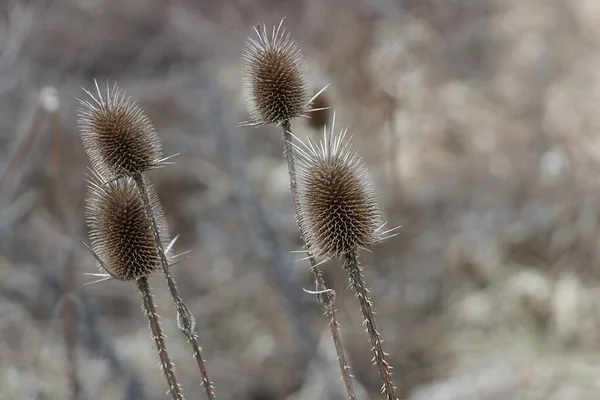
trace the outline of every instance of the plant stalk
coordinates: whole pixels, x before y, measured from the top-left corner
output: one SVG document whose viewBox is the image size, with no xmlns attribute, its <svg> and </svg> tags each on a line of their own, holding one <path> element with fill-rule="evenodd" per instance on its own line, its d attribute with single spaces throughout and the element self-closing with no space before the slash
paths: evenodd
<svg viewBox="0 0 600 400">
<path fill-rule="evenodd" d="M 161 265 L 166 281 L 177 311 L 178 325 L 179 330 L 185 335 L 192 349 L 193 355 L 198 365 L 202 382 L 209 400 L 214 400 L 215 398 L 213 387 L 208 377 L 200 346 L 197 344 L 197 336 L 195 332 L 195 319 L 192 314 L 179 295 L 176 284 L 170 272 L 156 220 L 142 176 L 138 175 L 134 179 L 142 197 L 145 207 L 147 215 L 150 221 L 155 242 L 160 257 Z"/>
<path fill-rule="evenodd" d="M 372 303 L 368 296 L 368 291 L 363 279 L 357 249 L 355 251 L 348 253 L 344 256 L 344 267 L 348 272 L 351 285 L 355 290 L 360 303 L 360 307 L 363 315 L 374 355 L 374 361 L 378 368 L 381 379 L 383 384 L 382 391 L 386 396 L 387 400 L 397 400 L 397 396 L 395 392 L 395 387 L 391 378 L 390 367 L 385 358 L 386 354 L 383 349 L 381 337 L 377 329 L 372 309 Z"/>
<path fill-rule="evenodd" d="M 148 318 L 153 340 L 154 340 L 159 357 L 162 370 L 169 386 L 169 392 L 174 400 L 185 400 L 175 375 L 174 367 L 168 354 L 158 316 L 155 306 L 153 297 L 150 290 L 147 277 L 140 277 L 136 282 L 142 298 L 144 311 Z"/>
<path fill-rule="evenodd" d="M 329 324 L 332 338 L 336 351 L 342 378 L 347 392 L 348 400 L 356 400 L 356 396 L 354 390 L 351 377 L 350 368 L 347 362 L 342 344 L 340 332 L 335 312 L 335 291 L 328 289 L 323 279 L 322 272 L 319 267 L 307 244 L 300 220 L 301 216 L 300 209 L 300 205 L 297 187 L 295 164 L 290 121 L 288 120 L 282 122 L 284 145 L 284 154 L 287 162 L 293 203 L 301 238 L 309 258 L 310 268 L 315 278 L 316 289 L 317 293 L 317 299 L 323 306 L 325 310 L 325 315 L 329 317 Z"/>
</svg>

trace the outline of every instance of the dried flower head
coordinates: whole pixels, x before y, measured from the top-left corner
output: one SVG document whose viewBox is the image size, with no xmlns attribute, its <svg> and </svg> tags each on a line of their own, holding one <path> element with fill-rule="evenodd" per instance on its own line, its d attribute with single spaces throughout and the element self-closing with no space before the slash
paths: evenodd
<svg viewBox="0 0 600 400">
<path fill-rule="evenodd" d="M 252 120 L 241 125 L 258 126 L 270 123 L 279 123 L 300 116 L 305 116 L 309 109 L 311 101 L 309 87 L 306 80 L 304 60 L 301 51 L 292 37 L 282 26 L 283 20 L 278 25 L 274 27 L 271 35 L 268 34 L 265 25 L 260 30 L 260 25 L 254 28 L 258 38 L 249 37 L 242 55 L 242 68 L 244 73 L 243 88 L 246 98 L 247 109 Z"/>
<path fill-rule="evenodd" d="M 364 161 L 346 138 L 346 129 L 336 135 L 334 131 L 335 127 L 332 121 L 329 133 L 325 126 L 323 142 L 315 143 L 309 139 L 306 143 L 300 142 L 296 147 L 299 154 L 298 163 L 298 186 L 300 207 L 299 222 L 305 234 L 305 238 L 315 256 L 329 259 L 342 256 L 359 248 L 365 248 L 382 239 L 380 210 L 376 198 Z"/>
<path fill-rule="evenodd" d="M 84 89 L 87 94 L 91 97 L 91 101 L 80 100 L 82 107 L 79 111 L 79 126 L 84 146 L 94 168 L 107 179 L 115 177 L 128 176 L 136 176 L 148 170 L 159 167 L 166 159 L 161 159 L 162 153 L 162 146 L 157 133 L 140 107 L 115 85 L 111 88 L 107 85 L 104 96 L 96 83 L 97 96 Z"/>
<path fill-rule="evenodd" d="M 148 275 L 160 266 L 160 259 L 142 197 L 133 179 L 128 177 L 105 183 L 99 175 L 95 174 L 89 181 L 89 191 L 86 207 L 86 221 L 90 231 L 91 247 L 98 259 L 102 261 L 101 272 L 108 273 L 111 277 L 122 280 L 134 280 Z M 168 245 L 168 231 L 161 205 L 150 183 L 145 182 L 153 211 L 158 223 L 161 239 L 164 243 Z"/>
</svg>

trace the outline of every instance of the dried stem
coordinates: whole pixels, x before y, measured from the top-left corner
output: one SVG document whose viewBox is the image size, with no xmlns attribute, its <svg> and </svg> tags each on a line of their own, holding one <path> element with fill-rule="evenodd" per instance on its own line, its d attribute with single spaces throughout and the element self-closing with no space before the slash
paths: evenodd
<svg viewBox="0 0 600 400">
<path fill-rule="evenodd" d="M 142 197 L 148 217 L 151 223 L 153 234 L 160 258 L 161 262 L 161 266 L 165 275 L 166 281 L 177 311 L 178 325 L 179 330 L 185 335 L 192 349 L 193 355 L 199 367 L 202 382 L 209 400 L 214 400 L 215 398 L 213 387 L 208 377 L 204 361 L 202 357 L 201 349 L 197 342 L 197 337 L 195 331 L 195 319 L 179 295 L 176 284 L 169 271 L 169 265 L 165 254 L 156 220 L 142 176 L 138 175 L 134 179 Z"/>
<path fill-rule="evenodd" d="M 349 400 L 356 400 L 349 367 L 346 360 L 345 355 L 340 336 L 339 325 L 336 318 L 334 305 L 335 301 L 335 293 L 332 289 L 328 295 L 329 303 L 325 303 L 324 299 L 322 301 L 326 310 L 326 314 L 329 316 L 329 325 L 338 358 L 339 365 L 342 375 L 343 380 Z"/>
<path fill-rule="evenodd" d="M 176 379 L 174 367 L 168 354 L 158 316 L 155 306 L 153 297 L 150 291 L 147 277 L 142 277 L 136 280 L 143 302 L 143 306 L 145 313 L 148 317 L 153 340 L 155 342 L 160 360 L 161 368 L 169 386 L 169 392 L 174 400 L 183 400 L 184 398 L 180 387 Z"/>
<path fill-rule="evenodd" d="M 288 166 L 288 170 L 293 203 L 300 231 L 300 235 L 306 249 L 313 274 L 314 274 L 318 300 L 323 306 L 325 310 L 325 314 L 329 317 L 329 324 L 332 337 L 336 350 L 341 373 L 349 400 L 356 400 L 351 378 L 350 368 L 347 363 L 342 343 L 338 324 L 335 313 L 335 291 L 328 289 L 325 283 L 320 269 L 307 244 L 301 224 L 299 223 L 300 213 L 300 206 L 297 188 L 296 173 L 292 141 L 293 139 L 289 119 L 282 122 L 284 145 L 284 153 Z"/>
<path fill-rule="evenodd" d="M 32 148 L 44 125 L 44 113 L 42 108 L 38 106 L 35 108 L 33 116 L 22 139 L 18 137 L 15 138 L 16 146 L 10 153 L 2 166 L 2 170 L 0 173 L 0 193 L 1 195 L 12 171 L 19 170 L 19 168 L 26 159 L 28 154 Z"/>
<path fill-rule="evenodd" d="M 75 298 L 67 296 L 78 289 L 77 274 L 72 248 L 67 248 L 62 277 L 62 287 L 66 300 L 63 313 L 63 334 L 66 357 L 68 364 L 67 374 L 70 382 L 71 400 L 79 400 L 82 396 L 82 387 L 78 375 L 78 365 L 79 321 L 79 312 Z M 44 108 L 50 120 L 50 131 L 54 151 L 52 162 L 49 169 L 54 180 L 54 184 L 57 189 L 53 191 L 53 208 L 59 222 L 62 234 L 69 234 L 70 223 L 73 219 L 70 208 L 65 205 L 73 206 L 72 202 L 66 201 L 65 194 L 69 192 L 64 178 L 65 168 L 63 149 L 63 143 L 61 139 L 62 129 L 60 121 L 57 114 L 58 108 L 54 109 Z M 42 109 L 44 104 L 39 104 Z"/>
<path fill-rule="evenodd" d="M 397 400 L 394 385 L 391 378 L 390 367 L 385 358 L 386 353 L 383 351 L 380 334 L 378 333 L 372 309 L 372 303 L 368 296 L 368 291 L 364 282 L 358 257 L 358 251 L 354 251 L 344 255 L 344 267 L 348 272 L 351 285 L 355 288 L 360 304 L 360 306 L 366 325 L 374 356 L 374 360 L 378 368 L 381 379 L 383 383 L 382 391 L 388 400 Z"/>
</svg>

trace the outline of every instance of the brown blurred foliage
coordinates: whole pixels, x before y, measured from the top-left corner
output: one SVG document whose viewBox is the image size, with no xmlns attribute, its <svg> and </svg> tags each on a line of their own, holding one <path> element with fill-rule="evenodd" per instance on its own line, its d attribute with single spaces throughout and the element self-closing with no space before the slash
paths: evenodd
<svg viewBox="0 0 600 400">
<path fill-rule="evenodd" d="M 597 182 L 600 75 L 600 7 L 597 0 L 419 0 L 192 1 L 188 0 L 6 0 L 0 6 L 0 399 L 162 399 L 164 390 L 137 293 L 118 281 L 83 287 L 86 272 L 96 272 L 93 259 L 77 241 L 88 237 L 83 224 L 83 183 L 88 163 L 76 127 L 77 98 L 96 80 L 116 82 L 140 103 L 161 137 L 167 154 L 179 153 L 176 164 L 149 174 L 163 203 L 171 232 L 181 235 L 176 250 L 191 250 L 191 258 L 173 269 L 184 299 L 195 315 L 210 374 L 220 399 L 342 399 L 336 360 L 331 358 L 325 317 L 314 297 L 301 290 L 314 288 L 305 262 L 294 263 L 294 251 L 301 247 L 293 214 L 278 128 L 235 128 L 247 118 L 240 92 L 240 54 L 246 36 L 256 22 L 276 23 L 283 17 L 305 53 L 315 91 L 329 82 L 326 102 L 335 108 L 341 126 L 347 125 L 373 176 L 389 226 L 403 225 L 399 235 L 364 255 L 365 274 L 375 302 L 378 320 L 402 395 L 411 399 L 594 399 L 600 394 L 596 359 L 600 329 L 598 287 L 600 195 Z M 379 383 L 355 303 L 339 264 L 331 261 L 325 268 L 326 280 L 336 291 L 343 338 L 356 380 L 371 399 L 378 398 Z M 152 279 L 172 355 L 188 398 L 200 398 L 202 390 L 185 341 L 177 332 L 172 304 L 160 275 Z M 321 132 L 306 121 L 294 123 L 294 134 L 303 137 Z"/>
</svg>

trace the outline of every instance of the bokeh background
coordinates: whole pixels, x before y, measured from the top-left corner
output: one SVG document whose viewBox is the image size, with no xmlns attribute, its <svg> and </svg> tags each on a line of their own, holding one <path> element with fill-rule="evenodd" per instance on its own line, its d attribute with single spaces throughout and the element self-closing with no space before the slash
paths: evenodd
<svg viewBox="0 0 600 400">
<path fill-rule="evenodd" d="M 283 18 L 304 51 L 314 91 L 331 82 L 320 103 L 335 107 L 338 126 L 350 126 L 354 143 L 367 162 L 390 227 L 402 225 L 398 235 L 364 254 L 365 276 L 374 299 L 378 322 L 403 400 L 501 399 L 585 400 L 600 397 L 600 243 L 598 239 L 600 215 L 600 1 L 591 0 L 1 0 L 0 5 L 0 400 L 106 399 L 143 400 L 165 399 L 165 388 L 135 285 L 111 281 L 84 287 L 96 265 L 78 240 L 88 238 L 82 215 L 87 161 L 77 130 L 77 99 L 95 80 L 116 82 L 141 104 L 160 134 L 167 154 L 179 153 L 175 165 L 149 174 L 164 205 L 171 231 L 180 235 L 176 251 L 191 250 L 190 258 L 173 268 L 183 297 L 194 313 L 209 372 L 219 399 L 266 400 L 343 399 L 337 364 L 322 307 L 304 289 L 315 288 L 306 262 L 294 262 L 301 247 L 291 204 L 280 131 L 276 127 L 236 128 L 247 116 L 240 90 L 240 51 L 254 23 L 276 24 Z M 326 282 L 337 291 L 338 316 L 360 399 L 379 399 L 379 383 L 357 305 L 338 262 L 325 265 Z M 176 326 L 174 310 L 160 273 L 151 279 L 172 356 L 188 399 L 204 399 L 194 361 Z M 293 123 L 295 134 L 303 138 L 318 135 L 331 112 Z"/>
</svg>

